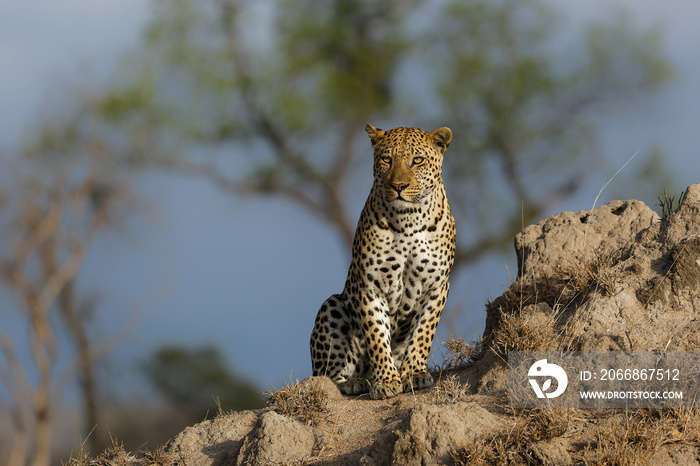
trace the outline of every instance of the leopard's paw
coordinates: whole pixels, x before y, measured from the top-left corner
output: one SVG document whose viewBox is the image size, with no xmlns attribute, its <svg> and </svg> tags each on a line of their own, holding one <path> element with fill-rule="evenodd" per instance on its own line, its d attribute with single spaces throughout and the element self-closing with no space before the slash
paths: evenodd
<svg viewBox="0 0 700 466">
<path fill-rule="evenodd" d="M 405 377 L 404 382 L 404 391 L 409 392 L 411 391 L 424 389 L 430 387 L 434 384 L 434 380 L 432 376 L 426 370 L 425 372 L 421 372 Z"/>
<path fill-rule="evenodd" d="M 337 384 L 339 389 L 343 394 L 348 395 L 355 395 L 359 394 L 366 393 L 370 390 L 370 385 L 368 380 L 363 378 L 353 378 L 346 381 Z"/>
<path fill-rule="evenodd" d="M 390 398 L 398 395 L 403 392 L 403 387 L 401 382 L 397 379 L 395 380 L 383 381 L 379 382 L 375 382 L 371 387 L 369 392 L 372 399 L 377 400 Z"/>
</svg>

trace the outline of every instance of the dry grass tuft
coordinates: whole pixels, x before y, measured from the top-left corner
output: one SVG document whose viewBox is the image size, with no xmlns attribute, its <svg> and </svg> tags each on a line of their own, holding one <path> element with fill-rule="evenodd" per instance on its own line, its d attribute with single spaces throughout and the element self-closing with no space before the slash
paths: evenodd
<svg viewBox="0 0 700 466">
<path fill-rule="evenodd" d="M 136 454 L 127 452 L 123 444 L 112 438 L 112 445 L 93 458 L 89 456 L 82 446 L 80 450 L 76 456 L 72 456 L 65 462 L 61 462 L 62 466 L 175 466 L 179 464 L 179 457 L 175 454 L 166 452 L 162 446 L 152 452 L 146 449 L 139 450 Z"/>
<path fill-rule="evenodd" d="M 569 427 L 570 416 L 568 410 L 558 409 L 534 409 L 530 410 L 521 410 L 513 426 L 494 435 L 477 437 L 473 441 L 463 445 L 452 454 L 452 458 L 455 464 L 459 466 L 491 464 L 492 465 L 532 464 L 535 459 L 532 452 L 532 445 L 538 442 L 547 440 L 564 435 Z"/>
<path fill-rule="evenodd" d="M 468 342 L 462 337 L 458 337 L 451 335 L 448 340 L 442 343 L 442 347 L 446 348 L 448 354 L 445 354 L 440 347 L 440 352 L 442 356 L 442 362 L 438 365 L 433 362 L 429 370 L 432 376 L 436 379 L 442 379 L 442 372 L 466 367 L 470 365 L 481 356 L 483 349 L 481 338 L 474 342 Z"/>
<path fill-rule="evenodd" d="M 441 344 L 449 351 L 446 360 L 445 358 L 446 369 L 453 369 L 465 366 L 474 362 L 478 357 L 481 351 L 481 340 L 477 340 L 474 344 L 465 341 L 463 337 L 458 338 L 453 335 L 446 341 Z"/>
<path fill-rule="evenodd" d="M 562 312 L 582 303 L 592 292 L 598 292 L 613 295 L 618 291 L 617 283 L 620 272 L 614 268 L 620 259 L 620 251 L 609 252 L 601 248 L 594 251 L 591 256 L 582 262 L 560 264 L 551 273 L 543 273 L 535 279 L 519 277 L 497 300 L 487 302 L 487 311 L 492 312 L 502 311 L 507 314 L 516 314 L 529 304 L 547 303 L 552 309 L 558 309 Z"/>
<path fill-rule="evenodd" d="M 586 259 L 582 264 L 569 264 L 558 267 L 554 274 L 554 278 L 560 281 L 564 286 L 561 291 L 562 295 L 572 299 L 579 297 L 585 297 L 592 292 L 599 291 L 608 295 L 613 295 L 617 293 L 617 280 L 620 272 L 613 267 L 619 260 L 618 252 L 608 252 L 602 249 L 595 250 L 590 259 Z"/>
<path fill-rule="evenodd" d="M 112 439 L 112 445 L 108 447 L 101 453 L 94 458 L 90 458 L 81 445 L 80 451 L 76 457 L 71 456 L 67 462 L 61 464 L 69 466 L 136 466 L 142 464 L 135 455 L 130 453 L 125 450 L 123 443 L 119 442 L 116 439 Z"/>
<path fill-rule="evenodd" d="M 509 314 L 502 312 L 499 326 L 494 335 L 492 349 L 500 356 L 505 359 L 510 351 L 535 351 L 556 350 L 559 345 L 559 335 L 556 329 L 556 314 L 525 314 L 521 313 Z"/>
<path fill-rule="evenodd" d="M 178 457 L 176 454 L 164 451 L 166 450 L 162 446 L 153 451 L 153 452 L 146 450 L 142 453 L 143 457 L 141 461 L 141 465 L 146 466 L 174 466 L 178 464 Z"/>
<path fill-rule="evenodd" d="M 592 293 L 616 294 L 618 290 L 617 284 L 619 273 L 615 266 L 620 260 L 619 252 L 609 253 L 599 248 L 592 254 L 591 258 L 580 263 L 560 265 L 550 273 L 541 275 L 536 278 L 527 279 L 520 277 L 497 299 L 487 303 L 487 314 L 497 316 L 498 322 L 493 333 L 488 339 L 488 348 L 505 361 L 510 351 L 564 351 L 575 350 L 581 325 L 585 316 L 580 314 L 580 309 Z M 539 307 L 544 311 L 538 312 L 534 305 L 547 304 Z"/>
<path fill-rule="evenodd" d="M 80 450 L 74 457 L 72 453 L 70 457 L 67 461 L 61 461 L 62 466 L 87 466 L 90 464 L 90 460 L 89 456 L 82 446 Z"/>
<path fill-rule="evenodd" d="M 674 408 L 670 409 L 642 409 L 628 410 L 621 420 L 617 421 L 615 425 L 599 425 L 593 433 L 593 442 L 586 447 L 581 456 L 584 461 L 596 464 L 611 465 L 623 464 L 628 465 L 638 465 L 649 464 L 652 456 L 661 446 L 675 444 L 697 444 L 700 439 L 700 414 L 697 409 L 687 408 Z"/>
<path fill-rule="evenodd" d="M 126 451 L 122 443 L 115 442 L 114 440 L 113 445 L 104 450 L 103 452 L 90 462 L 90 466 L 118 466 L 137 465 L 141 463 L 137 461 L 136 456 Z"/>
<path fill-rule="evenodd" d="M 461 383 L 455 374 L 451 374 L 437 381 L 431 393 L 433 400 L 436 404 L 452 404 L 464 401 L 468 401 L 470 399 L 468 383 Z"/>
<path fill-rule="evenodd" d="M 304 382 L 298 383 L 292 385 L 288 384 L 281 389 L 268 391 L 264 394 L 269 396 L 268 407 L 270 407 L 279 414 L 296 418 L 305 423 L 312 425 L 317 425 L 323 420 L 329 411 L 327 394 L 316 385 Z"/>
<path fill-rule="evenodd" d="M 635 413 L 626 415 L 622 421 L 612 428 L 605 428 L 599 425 L 593 433 L 593 441 L 584 451 L 582 456 L 597 464 L 608 465 L 622 464 L 627 465 L 636 465 L 647 464 L 654 451 L 660 446 L 656 430 L 645 416 Z"/>
<path fill-rule="evenodd" d="M 522 426 L 522 430 L 528 443 L 539 441 L 544 441 L 564 435 L 568 429 L 571 418 L 571 411 L 564 409 L 536 409 L 524 410 L 520 414 L 518 421 Z"/>
<path fill-rule="evenodd" d="M 464 443 L 450 455 L 455 466 L 477 466 L 493 464 L 497 464 L 494 449 L 493 441 L 481 436 L 472 441 Z"/>
</svg>

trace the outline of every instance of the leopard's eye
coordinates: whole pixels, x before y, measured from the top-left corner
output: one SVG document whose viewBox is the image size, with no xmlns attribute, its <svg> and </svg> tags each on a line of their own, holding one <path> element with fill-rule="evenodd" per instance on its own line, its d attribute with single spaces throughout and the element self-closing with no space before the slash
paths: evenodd
<svg viewBox="0 0 700 466">
<path fill-rule="evenodd" d="M 418 156 L 413 159 L 413 163 L 414 165 L 418 165 L 424 162 L 424 157 L 422 157 Z"/>
<path fill-rule="evenodd" d="M 390 165 L 392 160 L 390 156 L 383 156 L 382 158 L 381 156 L 381 161 L 386 164 Z"/>
</svg>

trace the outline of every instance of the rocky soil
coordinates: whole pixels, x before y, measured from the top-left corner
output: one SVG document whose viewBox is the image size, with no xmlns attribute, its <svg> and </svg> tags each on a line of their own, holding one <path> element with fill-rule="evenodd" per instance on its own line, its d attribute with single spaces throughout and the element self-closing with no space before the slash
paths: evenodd
<svg viewBox="0 0 700 466">
<path fill-rule="evenodd" d="M 308 378 L 274 399 L 267 409 L 222 415 L 186 429 L 165 446 L 165 455 L 178 465 L 339 464 L 700 464 L 700 416 L 692 410 L 511 410 L 507 405 L 505 357 L 510 350 L 697 350 L 700 345 L 700 185 L 689 186 L 679 209 L 663 219 L 640 201 L 615 201 L 590 211 L 560 213 L 527 227 L 515 239 L 519 275 L 502 296 L 487 304 L 487 321 L 484 335 L 474 354 L 453 354 L 452 362 L 467 359 L 468 364 L 443 369 L 440 382 L 430 389 L 382 401 L 342 396 L 328 378 Z"/>
</svg>

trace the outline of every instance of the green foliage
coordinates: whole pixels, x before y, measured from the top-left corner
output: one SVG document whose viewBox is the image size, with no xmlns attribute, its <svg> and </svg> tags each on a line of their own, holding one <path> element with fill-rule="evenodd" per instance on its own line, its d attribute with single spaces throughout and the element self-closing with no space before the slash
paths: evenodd
<svg viewBox="0 0 700 466">
<path fill-rule="evenodd" d="M 105 93 L 102 97 L 99 103 L 98 112 L 108 121 L 117 121 L 139 110 L 153 105 L 153 101 L 155 93 L 152 80 L 145 76 L 141 81 L 135 82 L 124 88 Z"/>
<path fill-rule="evenodd" d="M 523 223 L 534 221 L 559 201 L 573 194 L 594 172 L 594 116 L 617 105 L 649 95 L 671 77 L 659 30 L 639 30 L 625 12 L 573 34 L 551 3 L 540 0 L 479 0 L 409 1 L 331 0 L 320 6 L 311 0 L 251 2 L 238 0 L 156 0 L 142 50 L 128 62 L 116 86 L 94 96 L 91 121 L 103 120 L 104 137 L 128 159 L 204 176 L 231 193 L 275 195 L 287 198 L 317 215 L 351 244 L 355 223 L 350 206 L 365 196 L 352 188 L 360 172 L 365 180 L 371 164 L 362 129 L 367 120 L 383 126 L 408 125 L 430 129 L 448 124 L 456 135 L 445 161 L 446 184 L 455 216 L 461 225 L 457 258 L 458 267 L 510 242 Z"/>
<path fill-rule="evenodd" d="M 216 401 L 220 401 L 220 408 L 224 410 L 239 410 L 260 408 L 264 406 L 264 402 L 253 385 L 230 370 L 218 350 L 212 347 L 190 349 L 174 346 L 164 346 L 153 353 L 143 365 L 142 371 L 151 383 L 174 407 L 190 416 L 193 421 L 199 421 L 207 417 L 213 417 L 219 408 Z"/>
<path fill-rule="evenodd" d="M 590 153 L 594 132 L 594 115 L 656 88 L 670 77 L 669 65 L 663 57 L 659 31 L 637 31 L 622 17 L 607 24 L 594 24 L 588 27 L 583 37 L 564 50 L 557 50 L 557 41 L 562 37 L 561 28 L 566 21 L 545 3 L 538 0 L 504 0 L 493 2 L 454 2 L 434 44 L 443 43 L 448 53 L 436 56 L 433 67 L 441 70 L 438 77 L 442 116 L 451 126 L 467 130 L 464 137 L 457 136 L 451 150 L 469 155 L 469 162 L 455 157 L 445 157 L 446 170 L 451 186 L 464 186 L 449 193 L 460 211 L 467 217 L 480 219 L 481 237 L 498 237 L 501 241 L 511 238 L 521 227 L 540 216 L 552 205 L 575 192 L 592 172 L 595 155 Z M 508 216 L 499 221 L 493 219 L 494 204 L 509 209 Z M 477 198 L 491 202 L 469 202 Z M 448 66 L 444 66 L 446 56 L 450 58 Z"/>
<path fill-rule="evenodd" d="M 382 2 L 349 0 L 341 0 L 327 3 L 322 9 L 312 0 L 295 1 L 285 0 L 279 5 L 284 13 L 278 17 L 279 36 L 282 48 L 283 76 L 299 82 L 309 79 L 313 84 L 304 95 L 309 102 L 314 102 L 317 117 L 334 115 L 337 122 L 356 124 L 369 116 L 385 111 L 396 97 L 392 79 L 403 57 L 403 53 L 408 51 L 411 44 L 404 36 L 401 22 L 412 3 L 396 0 Z"/>
<path fill-rule="evenodd" d="M 659 207 L 661 207 L 661 218 L 663 222 L 667 222 L 673 214 L 679 210 L 685 196 L 685 191 L 681 191 L 677 203 L 673 204 L 676 199 L 675 196 L 670 196 L 668 193 L 666 188 L 664 186 L 663 193 L 663 198 L 660 196 L 658 197 L 659 201 Z"/>
</svg>

